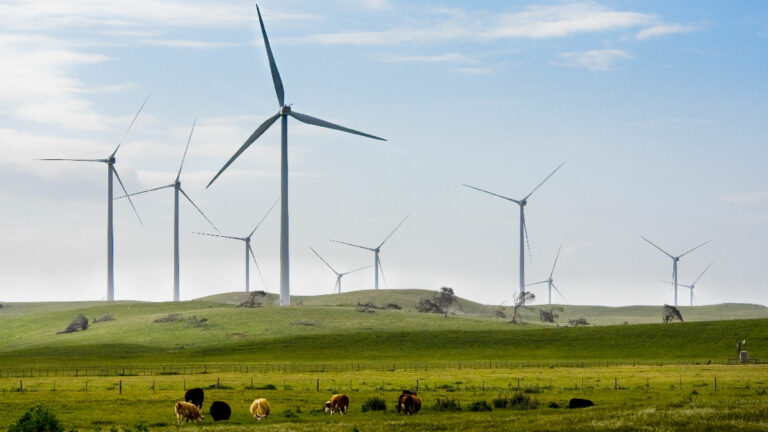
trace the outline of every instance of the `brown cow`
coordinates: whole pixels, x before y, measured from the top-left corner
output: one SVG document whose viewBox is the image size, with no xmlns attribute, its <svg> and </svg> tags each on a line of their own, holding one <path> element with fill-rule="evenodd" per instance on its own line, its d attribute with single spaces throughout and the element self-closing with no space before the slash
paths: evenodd
<svg viewBox="0 0 768 432">
<path fill-rule="evenodd" d="M 191 403 L 190 403 L 180 401 L 176 403 L 174 410 L 177 418 L 178 425 L 179 423 L 180 425 L 183 419 L 185 424 L 190 420 L 201 422 L 203 421 L 203 417 L 200 412 L 197 406 Z"/>
<path fill-rule="evenodd" d="M 325 411 L 327 414 L 329 411 L 332 416 L 334 412 L 338 412 L 342 415 L 346 414 L 349 404 L 349 399 L 347 395 L 343 394 L 336 394 L 332 396 L 331 401 L 325 401 Z"/>
<path fill-rule="evenodd" d="M 419 412 L 421 405 L 421 400 L 412 392 L 410 392 L 401 394 L 399 401 L 398 411 L 402 410 L 404 415 L 413 415 Z"/>
<path fill-rule="evenodd" d="M 268 400 L 264 398 L 255 399 L 250 408 L 250 412 L 255 420 L 259 420 L 265 419 L 269 415 L 270 411 L 270 406 Z"/>
</svg>

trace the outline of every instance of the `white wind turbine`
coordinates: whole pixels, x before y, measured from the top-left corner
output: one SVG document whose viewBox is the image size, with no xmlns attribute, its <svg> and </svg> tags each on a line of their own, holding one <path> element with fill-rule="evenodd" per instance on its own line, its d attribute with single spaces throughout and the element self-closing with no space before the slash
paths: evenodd
<svg viewBox="0 0 768 432">
<path fill-rule="evenodd" d="M 410 216 L 406 216 L 385 239 L 377 246 L 373 248 L 355 244 L 340 241 L 336 240 L 330 240 L 330 241 L 346 245 L 363 249 L 374 252 L 375 281 L 375 288 L 377 291 L 379 284 L 379 273 L 380 271 L 385 283 L 386 283 L 384 272 L 380 260 L 379 255 L 381 248 L 387 241 L 399 228 L 408 218 Z"/>
<path fill-rule="evenodd" d="M 326 264 L 326 265 L 336 276 L 336 280 L 333 291 L 341 295 L 341 283 L 343 276 L 362 270 L 372 267 L 371 265 L 366 266 L 350 271 L 342 273 L 337 272 L 325 259 L 320 256 L 318 252 L 311 247 L 310 248 L 321 261 Z"/>
<path fill-rule="evenodd" d="M 249 261 L 250 263 L 249 255 L 252 258 L 266 291 L 266 283 L 261 272 L 254 253 L 251 247 L 251 238 L 259 227 L 279 201 L 279 198 L 270 208 L 247 237 L 239 237 L 219 235 L 207 233 L 195 232 L 195 234 L 228 239 L 243 241 L 245 246 L 245 292 L 249 292 L 249 279 L 250 281 L 249 272 Z"/>
<path fill-rule="evenodd" d="M 116 160 L 115 156 L 132 127 L 147 101 L 149 97 L 148 95 L 130 123 L 121 140 L 111 154 L 105 159 L 75 159 L 51 158 L 39 159 L 45 161 L 64 161 L 87 162 L 105 163 L 107 165 L 108 177 L 108 188 L 107 233 L 107 301 L 114 301 L 114 246 L 113 223 L 113 173 L 123 190 L 127 194 L 126 189 L 115 167 Z M 129 199 L 131 206 L 140 222 L 141 220 L 132 201 Z"/>
<path fill-rule="evenodd" d="M 711 266 L 713 263 L 712 261 L 693 282 L 689 284 L 685 284 L 679 283 L 678 285 L 689 289 L 690 291 L 690 306 L 694 306 L 694 300 L 695 296 L 694 292 L 695 286 L 701 278 L 707 271 Z M 672 284 L 672 282 L 668 282 L 666 283 Z"/>
<path fill-rule="evenodd" d="M 288 116 L 307 124 L 333 129 L 374 139 L 385 140 L 382 138 L 351 129 L 304 114 L 292 110 L 291 105 L 286 104 L 284 98 L 284 88 L 271 49 L 260 11 L 257 4 L 257 12 L 279 106 L 279 111 L 261 124 L 225 164 L 209 183 L 208 187 L 257 139 L 279 118 L 281 119 L 281 227 L 280 250 L 280 306 L 290 305 L 289 239 L 288 188 L 288 152 L 287 148 L 288 132 Z"/>
<path fill-rule="evenodd" d="M 466 184 L 463 185 L 463 186 L 482 192 L 510 201 L 519 205 L 520 214 L 519 235 L 519 289 L 521 294 L 525 292 L 525 268 L 524 247 L 528 237 L 524 211 L 527 201 L 537 189 L 543 185 L 549 178 L 563 166 L 565 162 L 563 162 L 543 180 L 527 195 L 523 199 L 518 200 L 491 192 Z M 529 247 L 529 255 L 530 253 L 530 245 Z"/>
<path fill-rule="evenodd" d="M 691 252 L 709 243 L 711 241 L 707 241 L 677 256 L 674 256 L 669 253 L 643 236 L 639 236 L 644 240 L 663 253 L 673 260 L 673 271 L 674 301 L 674 305 L 677 306 L 678 304 L 678 263 L 681 258 Z"/>
<path fill-rule="evenodd" d="M 559 290 L 554 283 L 553 276 L 554 271 L 558 260 L 560 251 L 561 251 L 561 246 L 557 252 L 556 258 L 553 265 L 551 272 L 548 279 L 543 281 L 528 284 L 528 286 L 536 285 L 546 283 L 548 284 L 548 304 L 552 305 L 552 289 L 554 288 L 561 297 L 563 297 L 562 293 Z"/>
<path fill-rule="evenodd" d="M 179 236 L 179 194 L 182 194 L 213 228 L 218 232 L 220 231 L 203 212 L 192 200 L 182 188 L 181 185 L 180 177 L 196 122 L 195 121 L 190 132 L 186 146 L 178 172 L 174 182 L 170 184 L 122 196 L 117 199 L 133 196 L 168 188 L 174 188 L 174 274 L 173 301 L 176 302 L 180 301 L 180 259 Z"/>
</svg>

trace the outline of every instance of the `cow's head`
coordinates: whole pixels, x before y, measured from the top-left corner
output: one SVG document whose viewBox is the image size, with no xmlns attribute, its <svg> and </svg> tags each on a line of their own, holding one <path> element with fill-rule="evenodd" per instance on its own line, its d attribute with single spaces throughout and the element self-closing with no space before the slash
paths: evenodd
<svg viewBox="0 0 768 432">
<path fill-rule="evenodd" d="M 331 403 L 330 401 L 326 401 L 324 405 L 324 409 L 325 413 L 327 413 L 331 411 Z"/>
<path fill-rule="evenodd" d="M 194 420 L 201 423 L 203 422 L 203 416 L 202 414 L 198 414 L 200 415 Z"/>
</svg>

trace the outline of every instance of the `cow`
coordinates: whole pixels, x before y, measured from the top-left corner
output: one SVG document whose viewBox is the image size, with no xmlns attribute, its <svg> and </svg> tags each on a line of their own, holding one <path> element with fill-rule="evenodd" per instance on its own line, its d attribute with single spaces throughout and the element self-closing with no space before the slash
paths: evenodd
<svg viewBox="0 0 768 432">
<path fill-rule="evenodd" d="M 578 398 L 572 398 L 569 402 L 569 408 L 573 409 L 576 408 L 583 408 L 590 407 L 594 406 L 594 404 L 591 400 Z"/>
<path fill-rule="evenodd" d="M 185 401 L 192 404 L 197 405 L 198 409 L 202 409 L 204 398 L 204 391 L 200 388 L 195 388 L 188 390 L 185 394 Z"/>
<path fill-rule="evenodd" d="M 175 406 L 174 410 L 176 415 L 179 426 L 183 420 L 185 424 L 190 420 L 201 422 L 203 421 L 203 417 L 200 412 L 197 406 L 191 403 L 184 402 L 178 401 Z"/>
<path fill-rule="evenodd" d="M 396 409 L 398 413 L 401 412 L 402 406 L 402 401 L 405 395 L 408 395 L 417 396 L 417 393 L 411 390 L 402 390 L 402 391 L 399 397 L 398 396 L 398 401 L 396 405 Z"/>
<path fill-rule="evenodd" d="M 254 419 L 259 421 L 266 418 L 270 412 L 270 406 L 268 400 L 264 398 L 260 398 L 255 400 L 250 407 L 250 412 Z"/>
<path fill-rule="evenodd" d="M 211 405 L 210 410 L 210 414 L 214 421 L 225 420 L 229 420 L 231 414 L 231 410 L 230 406 L 226 403 L 221 401 L 214 401 Z"/>
<path fill-rule="evenodd" d="M 332 396 L 330 401 L 325 401 L 325 411 L 327 414 L 329 411 L 332 416 L 335 411 L 343 415 L 346 413 L 349 405 L 349 399 L 347 395 L 343 394 L 336 394 Z"/>
<path fill-rule="evenodd" d="M 399 398 L 398 397 L 397 411 L 400 412 L 402 411 L 404 415 L 413 415 L 419 412 L 421 405 L 421 401 L 417 396 L 416 392 L 409 390 L 403 390 Z"/>
</svg>

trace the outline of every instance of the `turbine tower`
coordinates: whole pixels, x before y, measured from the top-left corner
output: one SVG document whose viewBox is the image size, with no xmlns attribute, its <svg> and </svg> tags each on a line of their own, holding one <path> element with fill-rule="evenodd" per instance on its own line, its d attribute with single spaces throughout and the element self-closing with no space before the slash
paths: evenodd
<svg viewBox="0 0 768 432">
<path fill-rule="evenodd" d="M 310 248 L 321 261 L 326 264 L 326 265 L 336 276 L 336 280 L 333 291 L 341 295 L 341 281 L 343 276 L 365 269 L 372 267 L 371 265 L 362 267 L 354 270 L 342 273 L 337 272 L 326 260 L 322 258 L 317 251 L 316 252 L 311 246 Z"/>
<path fill-rule="evenodd" d="M 177 175 L 173 183 L 166 185 L 122 196 L 117 199 L 137 195 L 169 188 L 174 188 L 174 272 L 173 301 L 176 302 L 180 301 L 180 259 L 179 236 L 179 194 L 182 194 L 217 232 L 219 232 L 218 228 L 211 221 L 193 201 L 181 187 L 180 177 L 184 163 L 195 127 L 196 120 L 192 126 Z"/>
<path fill-rule="evenodd" d="M 683 284 L 681 283 L 677 285 L 687 288 L 689 288 L 690 292 L 690 306 L 694 306 L 694 299 L 695 297 L 694 292 L 695 286 L 696 284 L 707 271 L 711 266 L 713 263 L 712 261 L 697 278 L 690 284 Z M 666 283 L 672 284 L 672 282 L 668 282 Z"/>
<path fill-rule="evenodd" d="M 115 167 L 116 160 L 115 156 L 150 96 L 147 96 L 130 123 L 121 140 L 111 154 L 105 159 L 73 159 L 53 158 L 39 159 L 45 161 L 64 161 L 87 162 L 105 163 L 107 165 L 108 177 L 107 187 L 108 195 L 107 225 L 107 301 L 114 301 L 114 246 L 113 223 L 113 173 L 123 190 L 127 195 L 127 191 Z M 129 201 L 140 223 L 143 223 L 133 203 L 129 197 Z"/>
<path fill-rule="evenodd" d="M 559 256 L 561 250 L 561 246 L 557 252 L 556 258 L 553 265 L 551 272 L 548 279 L 543 281 L 528 284 L 528 286 L 536 285 L 546 283 L 548 284 L 548 304 L 552 305 L 552 289 L 553 287 L 562 298 L 563 296 L 559 290 L 554 283 L 553 279 L 553 275 Z"/>
<path fill-rule="evenodd" d="M 279 200 L 279 198 L 270 208 L 247 237 L 238 237 L 219 235 L 208 233 L 195 232 L 195 234 L 228 239 L 243 241 L 245 245 L 245 293 L 249 292 L 249 261 L 250 263 L 249 253 L 253 260 L 262 282 L 266 290 L 266 283 L 260 270 L 254 253 L 250 245 L 251 239 L 253 235 L 275 206 Z"/>
<path fill-rule="evenodd" d="M 519 286 L 520 294 L 525 293 L 525 271 L 524 244 L 528 238 L 524 210 L 528 200 L 536 190 L 540 187 L 566 163 L 563 162 L 543 180 L 527 195 L 523 199 L 518 200 L 491 192 L 466 184 L 463 185 L 463 186 L 482 192 L 510 201 L 514 203 L 518 204 L 520 212 L 519 245 Z M 530 245 L 528 245 L 529 253 L 530 255 Z"/>
<path fill-rule="evenodd" d="M 209 183 L 208 187 L 257 139 L 279 118 L 281 119 L 281 226 L 280 249 L 280 306 L 290 305 L 289 239 L 288 188 L 288 116 L 307 124 L 333 129 L 374 139 L 386 141 L 382 138 L 351 129 L 304 114 L 292 110 L 291 105 L 286 104 L 284 98 L 284 88 L 272 52 L 259 8 L 256 6 L 276 94 L 279 105 L 279 109 L 277 113 L 263 122 L 225 164 Z"/>
<path fill-rule="evenodd" d="M 373 252 L 375 257 L 374 261 L 375 273 L 375 289 L 378 290 L 379 282 L 379 273 L 380 271 L 385 283 L 386 281 L 379 257 L 380 249 L 387 241 L 399 228 L 408 218 L 411 215 L 409 215 L 404 218 L 386 238 L 377 246 L 373 248 L 355 244 L 340 241 L 336 240 L 330 240 L 330 241 L 342 244 L 367 250 Z"/>
<path fill-rule="evenodd" d="M 669 253 L 643 236 L 641 238 L 666 255 L 673 260 L 673 270 L 672 277 L 673 275 L 674 297 L 674 305 L 677 306 L 678 304 L 678 263 L 681 258 L 691 252 L 709 243 L 711 241 L 707 241 L 677 256 L 674 256 Z"/>
</svg>

